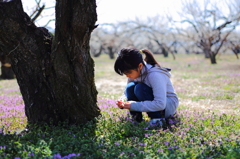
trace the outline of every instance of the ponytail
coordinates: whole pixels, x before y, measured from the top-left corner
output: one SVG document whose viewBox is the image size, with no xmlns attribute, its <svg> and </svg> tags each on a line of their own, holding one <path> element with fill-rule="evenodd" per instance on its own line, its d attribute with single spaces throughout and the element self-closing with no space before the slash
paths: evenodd
<svg viewBox="0 0 240 159">
<path fill-rule="evenodd" d="M 140 49 L 140 53 L 141 53 L 145 54 L 145 57 L 144 62 L 145 60 L 147 64 L 155 65 L 155 64 L 159 66 L 161 65 L 155 60 L 156 59 L 152 56 L 154 55 L 149 51 L 145 49 L 141 50 Z"/>
</svg>

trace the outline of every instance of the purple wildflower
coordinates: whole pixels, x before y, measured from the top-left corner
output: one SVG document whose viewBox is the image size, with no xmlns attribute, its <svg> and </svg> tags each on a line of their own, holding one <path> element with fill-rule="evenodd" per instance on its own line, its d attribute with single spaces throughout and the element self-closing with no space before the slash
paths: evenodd
<svg viewBox="0 0 240 159">
<path fill-rule="evenodd" d="M 34 156 L 34 155 L 33 151 L 32 153 L 29 153 L 28 156 Z"/>
<path fill-rule="evenodd" d="M 164 142 L 165 145 L 169 145 L 169 142 Z"/>
<path fill-rule="evenodd" d="M 113 143 L 118 146 L 121 144 L 117 142 Z"/>
<path fill-rule="evenodd" d="M 146 146 L 146 143 L 139 143 L 140 146 Z"/>
<path fill-rule="evenodd" d="M 53 159 L 61 159 L 61 155 L 59 154 L 54 154 Z"/>
</svg>

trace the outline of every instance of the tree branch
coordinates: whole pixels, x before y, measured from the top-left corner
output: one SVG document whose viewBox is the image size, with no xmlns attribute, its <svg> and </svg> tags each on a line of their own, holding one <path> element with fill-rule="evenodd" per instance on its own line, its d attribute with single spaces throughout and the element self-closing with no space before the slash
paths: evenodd
<svg viewBox="0 0 240 159">
<path fill-rule="evenodd" d="M 45 5 L 43 5 L 43 6 L 38 9 L 37 8 L 37 13 L 32 19 L 33 22 L 40 16 L 42 12 L 45 8 Z"/>
<path fill-rule="evenodd" d="M 180 22 L 182 23 L 187 22 L 191 24 L 194 28 L 197 33 L 199 33 L 199 32 L 196 25 L 192 22 L 188 20 L 184 20 Z"/>
</svg>

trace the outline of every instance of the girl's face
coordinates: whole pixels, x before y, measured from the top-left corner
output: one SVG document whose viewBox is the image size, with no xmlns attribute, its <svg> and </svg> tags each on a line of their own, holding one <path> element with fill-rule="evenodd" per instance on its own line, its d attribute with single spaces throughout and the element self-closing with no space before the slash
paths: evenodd
<svg viewBox="0 0 240 159">
<path fill-rule="evenodd" d="M 134 70 L 129 70 L 124 73 L 126 76 L 127 77 L 133 79 L 135 79 L 139 77 L 140 75 L 140 71 L 133 69 Z"/>
<path fill-rule="evenodd" d="M 136 69 L 129 70 L 124 72 L 124 73 L 126 76 L 127 77 L 133 79 L 135 79 L 139 77 L 142 69 L 143 65 L 144 64 L 140 63 L 138 68 Z"/>
</svg>

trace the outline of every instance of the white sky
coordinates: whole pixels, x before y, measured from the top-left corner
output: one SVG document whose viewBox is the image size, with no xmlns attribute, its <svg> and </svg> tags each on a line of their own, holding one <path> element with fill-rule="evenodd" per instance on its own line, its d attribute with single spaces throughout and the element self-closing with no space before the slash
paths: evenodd
<svg viewBox="0 0 240 159">
<path fill-rule="evenodd" d="M 97 6 L 98 21 L 96 22 L 97 24 L 106 23 L 114 23 L 119 21 L 134 20 L 136 17 L 141 18 L 152 17 L 158 15 L 162 15 L 166 13 L 167 12 L 172 14 L 177 17 L 177 12 L 181 7 L 180 8 L 181 2 L 181 0 L 96 0 Z M 54 9 L 49 9 L 44 11 L 43 14 L 43 18 L 36 22 L 36 25 L 41 26 L 45 25 L 48 21 L 50 19 L 54 19 L 54 10 L 56 9 L 52 8 Z M 35 3 L 36 5 L 35 0 L 22 0 L 24 9 L 28 14 L 32 12 L 32 8 L 33 10 Z M 42 0 L 42 3 L 45 3 L 46 7 L 50 7 L 54 6 L 54 0 Z M 50 22 L 50 27 L 54 28 L 54 22 Z"/>
<path fill-rule="evenodd" d="M 166 13 L 170 13 L 177 17 L 177 11 L 180 10 L 181 6 L 181 0 L 97 0 L 97 3 L 98 23 L 111 23 L 119 21 L 134 20 L 136 16 L 137 17 L 140 18 L 153 17 L 157 15 L 163 15 Z"/>
<path fill-rule="evenodd" d="M 179 17 L 178 12 L 181 12 L 182 4 L 181 0 L 96 0 L 97 6 L 97 10 L 98 20 L 95 24 L 109 23 L 113 23 L 121 21 L 125 21 L 134 20 L 136 17 L 144 19 L 148 17 L 153 17 L 157 15 L 166 15 L 166 13 L 172 15 L 173 19 L 177 21 L 182 17 Z M 45 9 L 42 14 L 42 18 L 35 22 L 37 26 L 44 26 L 50 19 L 54 19 L 55 17 L 54 13 L 55 9 L 55 0 L 41 0 L 42 5 L 45 2 L 46 8 L 53 7 L 52 9 Z M 28 14 L 32 13 L 34 8 L 36 4 L 35 0 L 22 0 L 24 9 Z M 49 25 L 48 29 L 52 30 L 55 26 L 55 22 L 53 20 Z M 203 2 L 203 0 L 196 0 L 200 2 Z M 210 0 L 213 2 L 219 0 Z"/>
</svg>

